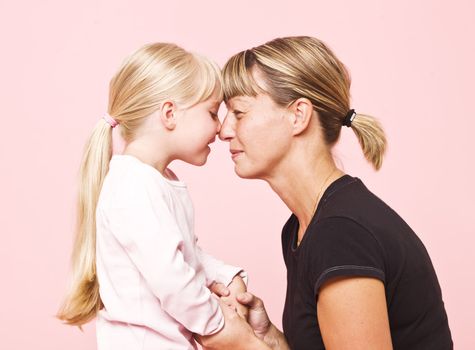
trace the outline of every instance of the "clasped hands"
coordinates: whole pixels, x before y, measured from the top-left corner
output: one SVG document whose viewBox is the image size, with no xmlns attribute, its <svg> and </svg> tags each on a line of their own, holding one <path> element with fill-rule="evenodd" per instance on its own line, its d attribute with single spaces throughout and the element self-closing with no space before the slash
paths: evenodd
<svg viewBox="0 0 475 350">
<path fill-rule="evenodd" d="M 261 299 L 246 291 L 246 286 L 241 277 L 235 276 L 231 284 L 227 288 L 224 284 L 218 283 L 213 283 L 209 288 L 213 293 L 219 297 L 220 304 L 225 320 L 225 325 L 223 329 L 215 334 L 207 336 L 195 336 L 198 342 L 206 349 L 249 349 L 253 348 L 258 349 L 270 349 L 264 342 L 265 337 L 272 325 L 270 321 Z"/>
</svg>

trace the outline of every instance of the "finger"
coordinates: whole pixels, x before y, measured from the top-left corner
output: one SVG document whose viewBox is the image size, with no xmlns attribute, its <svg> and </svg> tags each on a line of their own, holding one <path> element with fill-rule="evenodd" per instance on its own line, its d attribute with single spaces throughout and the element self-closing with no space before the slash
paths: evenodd
<svg viewBox="0 0 475 350">
<path fill-rule="evenodd" d="M 258 309 L 265 308 L 261 299 L 248 292 L 244 293 L 238 294 L 236 298 L 240 303 L 247 306 L 252 309 Z"/>
<path fill-rule="evenodd" d="M 225 284 L 213 282 L 209 289 L 214 293 L 219 296 L 228 296 L 230 293 L 229 289 L 224 285 Z"/>
<path fill-rule="evenodd" d="M 239 316 L 241 316 L 243 319 L 247 320 L 249 312 L 247 307 L 242 305 L 238 305 L 236 308 L 236 310 Z"/>
<path fill-rule="evenodd" d="M 240 293 L 236 295 L 236 299 L 242 304 L 247 305 L 251 303 L 253 299 L 253 295 L 252 294 L 248 292 L 243 292 L 245 293 Z"/>
</svg>

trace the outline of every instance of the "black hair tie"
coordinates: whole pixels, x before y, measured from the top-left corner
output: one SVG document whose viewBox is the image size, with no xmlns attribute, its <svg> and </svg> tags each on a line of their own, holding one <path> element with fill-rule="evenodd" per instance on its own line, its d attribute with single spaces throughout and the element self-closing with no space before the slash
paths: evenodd
<svg viewBox="0 0 475 350">
<path fill-rule="evenodd" d="M 356 113 L 354 109 L 350 109 L 346 115 L 343 121 L 343 126 L 351 127 L 352 122 L 356 116 Z"/>
</svg>

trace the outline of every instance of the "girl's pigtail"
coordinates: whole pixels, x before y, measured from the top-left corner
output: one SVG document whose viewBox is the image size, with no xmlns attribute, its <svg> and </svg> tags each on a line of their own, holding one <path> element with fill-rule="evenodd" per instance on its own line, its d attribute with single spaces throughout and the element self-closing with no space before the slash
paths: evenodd
<svg viewBox="0 0 475 350">
<path fill-rule="evenodd" d="M 100 120 L 94 129 L 91 136 L 86 145 L 80 169 L 80 181 L 78 197 L 78 206 L 76 233 L 72 257 L 72 277 L 70 289 L 57 315 L 58 318 L 71 325 L 81 326 L 94 318 L 103 305 L 99 293 L 99 286 L 96 274 L 96 208 L 103 181 L 108 171 L 110 161 L 112 154 L 112 127 L 104 120 Z"/>
</svg>

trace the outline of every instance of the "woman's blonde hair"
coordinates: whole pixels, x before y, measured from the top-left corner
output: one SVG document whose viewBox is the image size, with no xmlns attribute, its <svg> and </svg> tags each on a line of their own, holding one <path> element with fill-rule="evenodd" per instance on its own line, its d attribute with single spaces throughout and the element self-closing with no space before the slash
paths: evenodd
<svg viewBox="0 0 475 350">
<path fill-rule="evenodd" d="M 143 47 L 128 57 L 110 83 L 108 112 L 120 125 L 120 131 L 126 143 L 133 140 L 137 129 L 146 117 L 156 111 L 164 100 L 171 99 L 181 108 L 187 108 L 206 100 L 214 94 L 222 95 L 220 70 L 214 63 L 204 57 L 188 52 L 174 44 L 166 43 L 154 43 Z M 99 286 L 96 274 L 96 208 L 103 181 L 108 171 L 112 152 L 112 127 L 102 118 L 95 127 L 86 145 L 80 169 L 80 180 L 78 197 L 76 234 L 72 257 L 72 276 L 70 289 L 58 313 L 57 317 L 68 324 L 80 326 L 94 318 L 98 311 L 103 307 L 99 293 Z"/>
<path fill-rule="evenodd" d="M 223 85 L 224 97 L 226 101 L 236 96 L 255 96 L 259 93 L 267 93 L 279 106 L 289 106 L 293 101 L 303 97 L 311 101 L 318 116 L 323 132 L 326 144 L 332 146 L 337 142 L 346 116 L 350 109 L 350 76 L 346 68 L 323 42 L 315 38 L 303 36 L 293 37 L 277 38 L 262 45 L 239 53 L 230 58 L 223 69 Z M 376 119 L 370 116 L 358 113 L 352 123 L 351 127 L 358 139 L 365 156 L 377 170 L 381 167 L 386 146 L 386 139 L 383 129 Z M 266 86 L 259 86 L 253 78 L 254 69 L 260 72 Z"/>
</svg>

